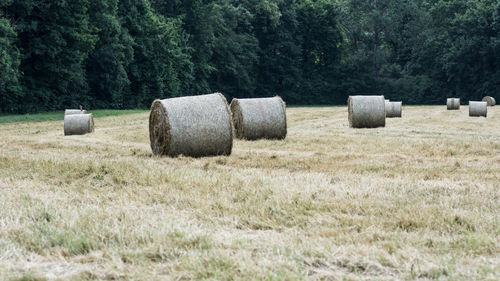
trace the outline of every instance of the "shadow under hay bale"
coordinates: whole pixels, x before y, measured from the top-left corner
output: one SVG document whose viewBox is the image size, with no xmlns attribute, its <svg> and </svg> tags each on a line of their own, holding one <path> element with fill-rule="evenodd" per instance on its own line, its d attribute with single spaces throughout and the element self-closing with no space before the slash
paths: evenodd
<svg viewBox="0 0 500 281">
<path fill-rule="evenodd" d="M 151 147 L 154 155 L 163 155 L 172 157 L 182 155 L 196 157 L 223 155 L 231 155 L 233 139 L 233 126 L 230 111 L 225 97 L 219 93 L 214 94 L 185 97 L 181 97 L 154 101 L 152 105 L 149 120 L 149 131 Z"/>
<path fill-rule="evenodd" d="M 64 136 L 73 135 L 83 135 L 94 131 L 94 122 L 92 114 L 75 114 L 71 115 L 66 115 L 64 118 Z"/>
<path fill-rule="evenodd" d="M 387 101 L 385 103 L 386 117 L 389 118 L 398 118 L 402 117 L 402 101 L 397 102 L 393 102 Z"/>
<path fill-rule="evenodd" d="M 233 121 L 235 128 L 236 137 L 242 139 L 254 140 L 261 139 L 285 139 L 287 132 L 286 109 L 285 102 L 279 97 L 274 97 L 270 98 L 242 99 L 233 99 L 230 106 L 232 114 Z"/>
<path fill-rule="evenodd" d="M 469 101 L 469 116 L 472 117 L 487 117 L 487 102 L 479 101 Z"/>
<path fill-rule="evenodd" d="M 87 111 L 86 110 L 74 109 L 66 109 L 65 111 L 65 115 L 69 115 L 82 114 L 87 114 Z"/>
<path fill-rule="evenodd" d="M 355 128 L 369 128 L 384 127 L 385 125 L 386 112 L 385 111 L 385 101 L 384 96 L 350 96 L 348 100 L 348 115 L 349 123 L 350 127 Z"/>
<path fill-rule="evenodd" d="M 447 101 L 447 110 L 459 110 L 460 108 L 460 98 L 448 98 Z"/>
<path fill-rule="evenodd" d="M 494 98 L 490 96 L 485 96 L 482 100 L 483 102 L 487 102 L 487 106 L 494 106 L 496 105 L 496 101 L 495 98 Z"/>
</svg>

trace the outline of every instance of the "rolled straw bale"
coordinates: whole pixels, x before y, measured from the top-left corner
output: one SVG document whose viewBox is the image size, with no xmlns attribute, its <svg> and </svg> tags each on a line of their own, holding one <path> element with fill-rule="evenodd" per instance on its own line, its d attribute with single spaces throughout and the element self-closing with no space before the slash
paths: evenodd
<svg viewBox="0 0 500 281">
<path fill-rule="evenodd" d="M 271 98 L 239 99 L 233 99 L 230 106 L 234 125 L 237 138 L 250 140 L 263 139 L 285 139 L 287 132 L 286 109 L 285 102 L 279 97 L 273 97 Z"/>
<path fill-rule="evenodd" d="M 66 109 L 65 111 L 65 115 L 83 114 L 86 114 L 87 112 L 86 110 L 74 109 Z"/>
<path fill-rule="evenodd" d="M 386 117 L 389 118 L 398 117 L 402 117 L 402 102 L 400 101 L 398 102 L 385 102 Z"/>
<path fill-rule="evenodd" d="M 490 96 L 485 96 L 482 100 L 483 102 L 487 102 L 487 106 L 494 106 L 496 105 L 496 101 L 495 98 L 494 98 Z"/>
<path fill-rule="evenodd" d="M 460 108 L 460 98 L 448 98 L 447 101 L 447 110 L 459 110 Z"/>
<path fill-rule="evenodd" d="M 74 114 L 72 115 L 66 115 L 64 118 L 64 135 L 82 135 L 88 133 L 94 132 L 94 123 L 92 114 Z"/>
<path fill-rule="evenodd" d="M 479 117 L 484 116 L 482 117 L 487 117 L 487 102 L 479 101 L 469 101 L 469 116 L 472 117 Z"/>
<path fill-rule="evenodd" d="M 149 130 L 151 147 L 154 155 L 164 155 L 172 157 L 182 154 L 186 156 L 197 157 L 221 155 L 231 155 L 233 139 L 233 126 L 231 116 L 226 99 L 223 95 L 219 93 L 214 94 L 173 98 L 161 100 L 156 100 L 152 103 L 149 121 Z"/>
<path fill-rule="evenodd" d="M 350 127 L 357 128 L 367 128 L 384 127 L 385 125 L 386 112 L 385 111 L 385 101 L 384 96 L 350 96 L 348 100 L 348 115 L 349 123 Z"/>
</svg>

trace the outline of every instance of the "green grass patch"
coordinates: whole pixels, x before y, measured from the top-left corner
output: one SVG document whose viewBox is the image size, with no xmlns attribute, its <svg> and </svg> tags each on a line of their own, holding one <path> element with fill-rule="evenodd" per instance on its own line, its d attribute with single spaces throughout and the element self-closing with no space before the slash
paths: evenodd
<svg viewBox="0 0 500 281">
<path fill-rule="evenodd" d="M 29 122 L 36 122 L 53 121 L 64 120 L 64 111 L 57 111 L 55 112 L 49 112 L 33 114 L 11 115 L 0 115 L 0 123 Z M 95 118 L 105 117 L 139 113 L 144 113 L 149 110 L 136 109 L 130 110 L 110 110 L 105 109 L 101 110 L 92 110 L 88 112 L 93 114 Z"/>
</svg>

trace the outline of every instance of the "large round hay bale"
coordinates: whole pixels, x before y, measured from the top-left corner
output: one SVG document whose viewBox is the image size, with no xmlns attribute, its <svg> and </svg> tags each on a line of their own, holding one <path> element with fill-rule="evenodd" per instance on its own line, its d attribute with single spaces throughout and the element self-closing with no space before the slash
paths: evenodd
<svg viewBox="0 0 500 281">
<path fill-rule="evenodd" d="M 469 116 L 472 117 L 487 117 L 487 102 L 479 101 L 469 101 Z"/>
<path fill-rule="evenodd" d="M 482 100 L 483 102 L 487 102 L 487 106 L 494 106 L 496 105 L 496 101 L 495 98 L 494 98 L 490 96 L 485 96 Z"/>
<path fill-rule="evenodd" d="M 64 118 L 64 135 L 82 135 L 88 133 L 94 132 L 94 122 L 92 114 L 74 114 L 72 115 L 66 115 Z"/>
<path fill-rule="evenodd" d="M 386 116 L 387 118 L 402 117 L 402 103 L 401 101 L 397 102 L 387 102 L 386 100 L 385 104 Z"/>
<path fill-rule="evenodd" d="M 349 123 L 350 127 L 357 128 L 369 128 L 384 127 L 385 125 L 386 112 L 385 111 L 385 101 L 384 96 L 350 96 L 348 100 L 348 115 Z"/>
<path fill-rule="evenodd" d="M 69 115 L 82 114 L 86 114 L 87 112 L 86 110 L 74 109 L 66 109 L 65 111 L 65 115 Z"/>
<path fill-rule="evenodd" d="M 262 139 L 281 139 L 285 138 L 287 133 L 286 110 L 286 106 L 283 100 L 279 97 L 273 97 L 271 98 L 239 99 L 233 99 L 230 106 L 236 135 L 238 138 L 251 140 Z"/>
<path fill-rule="evenodd" d="M 448 98 L 447 101 L 447 110 L 459 110 L 460 108 L 460 98 Z"/>
<path fill-rule="evenodd" d="M 233 139 L 233 126 L 231 116 L 226 99 L 223 95 L 219 93 L 214 94 L 173 98 L 161 100 L 156 100 L 152 103 L 149 121 L 149 130 L 151 147 L 154 155 L 164 155 L 172 157 L 180 155 L 195 157 L 222 155 L 231 155 Z"/>
</svg>

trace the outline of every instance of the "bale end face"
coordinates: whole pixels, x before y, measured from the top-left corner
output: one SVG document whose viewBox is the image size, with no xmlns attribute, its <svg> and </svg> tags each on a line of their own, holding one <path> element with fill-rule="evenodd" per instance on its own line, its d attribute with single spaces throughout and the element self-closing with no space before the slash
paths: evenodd
<svg viewBox="0 0 500 281">
<path fill-rule="evenodd" d="M 171 138 L 170 125 L 168 116 L 168 112 L 162 103 L 161 100 L 157 99 L 152 104 L 150 112 L 149 121 L 149 126 L 150 144 L 154 155 L 170 155 L 170 144 Z"/>
<path fill-rule="evenodd" d="M 487 102 L 487 106 L 494 106 L 496 105 L 496 101 L 495 98 L 491 97 L 492 96 L 487 96 L 482 99 L 483 102 Z"/>
<path fill-rule="evenodd" d="M 239 99 L 234 98 L 231 102 L 230 107 L 235 133 L 237 138 L 239 139 L 243 139 L 244 137 L 244 132 L 243 128 L 244 118 L 240 105 Z"/>
</svg>

